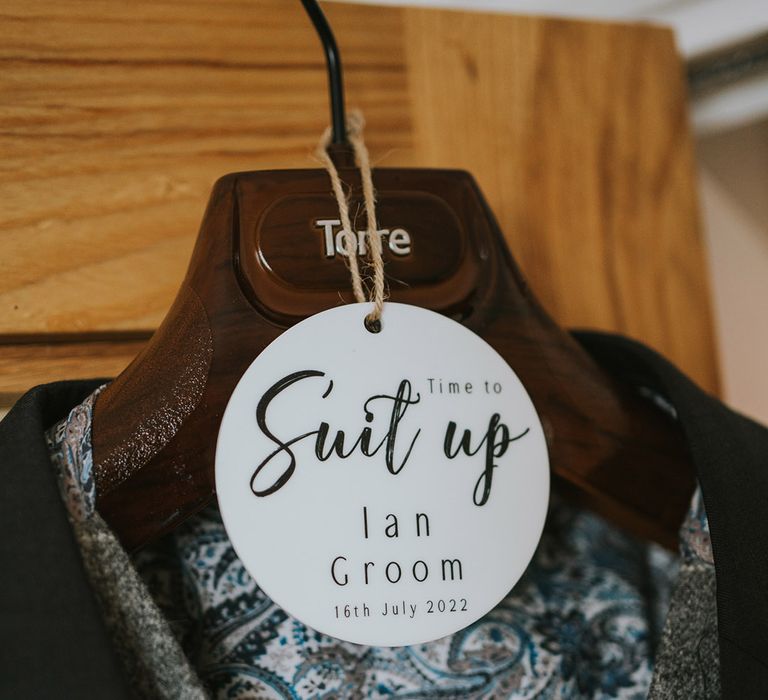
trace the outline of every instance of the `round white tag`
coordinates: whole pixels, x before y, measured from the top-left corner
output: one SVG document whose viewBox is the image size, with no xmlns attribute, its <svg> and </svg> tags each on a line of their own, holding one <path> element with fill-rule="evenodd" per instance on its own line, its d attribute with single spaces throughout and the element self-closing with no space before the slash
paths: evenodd
<svg viewBox="0 0 768 700">
<path fill-rule="evenodd" d="M 370 333 L 363 324 L 370 304 L 347 304 L 310 317 L 283 333 L 254 360 L 235 388 L 222 419 L 216 451 L 216 488 L 223 521 L 235 550 L 260 587 L 287 612 L 314 629 L 343 640 L 369 645 L 396 646 L 428 642 L 462 629 L 496 607 L 522 575 L 540 539 L 548 506 L 549 466 L 543 430 L 531 400 L 517 376 L 497 352 L 465 327 L 439 314 L 414 306 L 386 303 L 380 333 Z"/>
</svg>

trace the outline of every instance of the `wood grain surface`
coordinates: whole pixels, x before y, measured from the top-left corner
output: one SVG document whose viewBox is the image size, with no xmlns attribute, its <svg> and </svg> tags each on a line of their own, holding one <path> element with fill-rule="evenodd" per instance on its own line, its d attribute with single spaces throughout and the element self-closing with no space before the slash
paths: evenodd
<svg viewBox="0 0 768 700">
<path fill-rule="evenodd" d="M 26 388 L 56 380 L 78 378 L 108 378 L 117 376 L 143 348 L 147 342 L 142 340 L 104 341 L 86 341 L 73 339 L 68 341 L 56 341 L 0 345 L 0 406 L 10 406 Z"/>
<path fill-rule="evenodd" d="M 0 28 L 0 392 L 7 397 L 43 380 L 118 372 L 127 360 L 120 333 L 151 332 L 163 317 L 181 282 L 212 183 L 223 173 L 264 168 L 313 167 L 310 152 L 327 121 L 326 83 L 319 45 L 299 3 L 271 0 L 256 2 L 118 2 L 101 0 L 66 3 L 6 1 Z M 466 167 L 478 180 L 527 279 L 549 311 L 563 325 L 615 330 L 641 339 L 662 351 L 706 388 L 716 392 L 718 385 L 706 261 L 699 229 L 683 76 L 671 33 L 661 28 L 413 9 L 325 4 L 345 61 L 348 105 L 362 107 L 368 120 L 367 142 L 378 165 Z M 26 355 L 21 342 L 60 334 L 75 344 Z M 78 334 L 92 336 L 119 340 L 75 347 Z"/>
</svg>

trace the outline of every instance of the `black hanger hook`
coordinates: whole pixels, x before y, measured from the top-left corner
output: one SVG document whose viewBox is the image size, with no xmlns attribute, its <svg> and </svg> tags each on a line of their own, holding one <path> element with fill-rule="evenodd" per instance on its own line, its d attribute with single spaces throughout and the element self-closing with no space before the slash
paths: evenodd
<svg viewBox="0 0 768 700">
<path fill-rule="evenodd" d="M 332 143 L 336 145 L 347 145 L 342 72 L 341 60 L 335 38 L 323 12 L 316 0 L 302 0 L 303 5 L 317 32 L 324 50 L 328 74 L 330 99 L 332 132 Z"/>
</svg>

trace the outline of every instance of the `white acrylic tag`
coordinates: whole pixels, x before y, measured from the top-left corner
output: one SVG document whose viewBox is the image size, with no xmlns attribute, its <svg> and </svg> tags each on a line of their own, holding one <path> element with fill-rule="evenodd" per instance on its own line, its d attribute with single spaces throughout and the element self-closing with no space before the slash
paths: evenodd
<svg viewBox="0 0 768 700">
<path fill-rule="evenodd" d="M 223 522 L 238 556 L 261 588 L 287 612 L 314 629 L 343 640 L 378 646 L 399 646 L 434 640 L 462 629 L 496 607 L 523 574 L 540 539 L 548 504 L 550 469 L 543 430 L 531 400 L 517 376 L 497 352 L 465 327 L 439 314 L 413 306 L 386 303 L 380 333 L 369 333 L 363 322 L 370 304 L 349 304 L 314 315 L 283 333 L 254 360 L 236 386 L 223 416 L 216 451 L 216 486 Z"/>
</svg>

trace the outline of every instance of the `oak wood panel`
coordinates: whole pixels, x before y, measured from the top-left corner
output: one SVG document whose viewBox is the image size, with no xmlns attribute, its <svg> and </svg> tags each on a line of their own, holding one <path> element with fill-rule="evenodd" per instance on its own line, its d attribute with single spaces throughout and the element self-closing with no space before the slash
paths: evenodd
<svg viewBox="0 0 768 700">
<path fill-rule="evenodd" d="M 327 120 L 325 79 L 319 46 L 298 2 L 134 2 L 129 5 L 106 0 L 67 3 L 7 1 L 0 32 L 0 336 L 152 330 L 161 321 L 182 279 L 211 185 L 223 173 L 246 169 L 312 166 L 310 151 Z M 656 346 L 711 391 L 718 387 L 705 257 L 699 233 L 683 79 L 670 32 L 657 28 L 425 10 L 325 4 L 345 59 L 348 104 L 362 107 L 368 119 L 367 141 L 379 164 L 466 167 L 477 177 L 530 284 L 559 323 L 623 331 Z M 22 363 L 13 370 L 18 386 L 45 378 L 36 370 L 25 376 Z M 74 362 L 71 375 L 92 374 L 90 364 Z"/>
<path fill-rule="evenodd" d="M 116 377 L 146 345 L 146 340 L 82 341 L 0 344 L 0 407 L 12 405 L 29 387 L 48 382 L 78 378 Z"/>
<path fill-rule="evenodd" d="M 425 161 L 441 167 L 469 167 L 489 199 L 514 254 L 545 308 L 563 324 L 623 332 L 658 348 L 711 390 L 717 386 L 717 379 L 706 255 L 699 225 L 691 141 L 688 126 L 683 76 L 671 33 L 659 28 L 505 17 L 492 22 L 485 17 L 468 14 L 414 12 L 406 26 L 415 133 Z M 481 78 L 489 74 L 497 78 L 492 86 Z"/>
<path fill-rule="evenodd" d="M 229 171 L 275 167 L 306 167 L 328 116 L 322 53 L 299 2 L 267 2 L 121 3 L 102 1 L 67 4 L 8 2 L 0 28 L 0 91 L 2 106 L 0 195 L 0 333 L 103 331 L 155 328 L 179 287 L 211 186 L 216 178 Z M 409 145 L 410 135 L 400 13 L 348 7 L 334 14 L 334 26 L 344 41 L 348 89 L 352 101 L 363 105 L 372 125 L 369 139 L 374 153 Z M 376 18 L 375 30 L 391 37 L 386 43 L 370 40 Z"/>
</svg>

